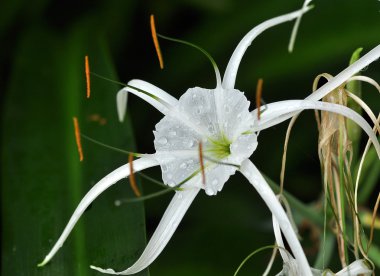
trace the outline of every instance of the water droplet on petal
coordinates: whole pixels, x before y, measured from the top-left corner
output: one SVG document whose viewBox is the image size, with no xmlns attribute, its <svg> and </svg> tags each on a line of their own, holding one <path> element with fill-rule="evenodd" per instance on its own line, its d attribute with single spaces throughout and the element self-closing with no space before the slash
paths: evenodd
<svg viewBox="0 0 380 276">
<path fill-rule="evenodd" d="M 186 169 L 188 165 L 184 162 L 180 164 L 180 168 L 182 169 Z"/>
<path fill-rule="evenodd" d="M 178 198 L 181 199 L 183 198 L 182 192 L 177 192 L 178 194 Z"/>
<path fill-rule="evenodd" d="M 170 131 L 169 134 L 171 136 L 176 136 L 177 132 L 176 134 L 176 131 Z"/>
<path fill-rule="evenodd" d="M 197 107 L 196 112 L 197 114 L 201 114 L 202 112 L 203 107 L 201 105 Z"/>
<path fill-rule="evenodd" d="M 227 104 L 225 106 L 224 104 L 224 109 L 226 113 L 229 113 L 231 109 L 230 108 Z"/>
<path fill-rule="evenodd" d="M 210 123 L 208 126 L 208 131 L 212 134 L 216 133 L 215 132 L 214 126 Z"/>
<path fill-rule="evenodd" d="M 164 137 L 160 137 L 157 142 L 160 144 L 164 145 L 167 144 L 168 141 L 167 138 Z"/>
<path fill-rule="evenodd" d="M 167 185 L 171 187 L 177 186 L 175 185 L 177 184 L 173 181 L 171 180 L 167 182 Z"/>
<path fill-rule="evenodd" d="M 162 172 L 167 172 L 168 171 L 168 167 L 165 165 L 163 165 L 161 166 Z"/>
<path fill-rule="evenodd" d="M 216 179 L 215 178 L 212 182 L 213 187 L 214 186 L 218 184 L 218 180 Z"/>
<path fill-rule="evenodd" d="M 194 101 L 197 97 L 196 93 L 193 93 L 192 96 L 192 97 Z"/>
<path fill-rule="evenodd" d="M 194 163 L 194 160 L 191 159 L 186 162 L 189 164 L 189 165 Z"/>
<path fill-rule="evenodd" d="M 214 195 L 214 191 L 210 188 L 206 188 L 205 192 L 206 192 L 207 195 Z"/>
<path fill-rule="evenodd" d="M 192 147 L 193 147 L 195 143 L 194 144 L 194 140 L 189 140 L 187 144 L 187 146 L 191 148 Z"/>
<path fill-rule="evenodd" d="M 173 177 L 173 175 L 169 173 L 166 175 L 168 179 L 172 179 Z"/>
</svg>

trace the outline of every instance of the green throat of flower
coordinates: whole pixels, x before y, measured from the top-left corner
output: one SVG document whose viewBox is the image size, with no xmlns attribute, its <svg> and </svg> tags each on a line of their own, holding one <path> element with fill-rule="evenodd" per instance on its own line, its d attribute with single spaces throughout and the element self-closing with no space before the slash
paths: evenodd
<svg viewBox="0 0 380 276">
<path fill-rule="evenodd" d="M 212 158 L 219 160 L 223 159 L 227 157 L 231 154 L 230 147 L 231 143 L 226 136 L 222 134 L 219 138 L 220 139 L 214 139 L 208 138 L 209 143 L 210 142 L 209 146 L 205 150 L 206 155 L 207 155 Z"/>
</svg>

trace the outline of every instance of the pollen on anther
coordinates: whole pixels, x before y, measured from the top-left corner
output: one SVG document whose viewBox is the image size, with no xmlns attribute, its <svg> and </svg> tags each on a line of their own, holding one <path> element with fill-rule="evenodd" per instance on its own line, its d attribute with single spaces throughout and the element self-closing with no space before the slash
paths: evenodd
<svg viewBox="0 0 380 276">
<path fill-rule="evenodd" d="M 260 112 L 261 104 L 261 98 L 262 94 L 263 80 L 264 79 L 260 78 L 257 83 L 256 90 L 256 100 L 257 116 L 258 120 L 260 119 L 261 111 Z"/>
<path fill-rule="evenodd" d="M 89 59 L 87 55 L 85 57 L 85 70 L 86 82 L 86 86 L 87 98 L 90 98 L 90 74 Z"/>
<path fill-rule="evenodd" d="M 83 151 L 81 143 L 80 132 L 79 125 L 77 117 L 73 117 L 74 128 L 76 141 L 78 151 L 79 155 L 79 160 L 82 161 L 83 161 Z"/>
<path fill-rule="evenodd" d="M 206 180 L 204 166 L 203 157 L 202 142 L 199 142 L 199 154 L 200 166 L 202 177 L 202 182 L 204 186 L 206 184 Z"/>
<path fill-rule="evenodd" d="M 164 64 L 162 54 L 160 48 L 160 47 L 157 36 L 155 24 L 154 15 L 151 15 L 150 18 L 150 24 L 153 41 L 157 55 L 159 60 L 160 68 L 162 69 L 164 68 Z"/>
<path fill-rule="evenodd" d="M 134 193 L 137 197 L 140 197 L 141 195 L 141 193 L 138 188 L 136 182 L 133 167 L 133 153 L 129 154 L 129 158 L 128 159 L 130 171 L 129 179 L 131 187 Z"/>
</svg>

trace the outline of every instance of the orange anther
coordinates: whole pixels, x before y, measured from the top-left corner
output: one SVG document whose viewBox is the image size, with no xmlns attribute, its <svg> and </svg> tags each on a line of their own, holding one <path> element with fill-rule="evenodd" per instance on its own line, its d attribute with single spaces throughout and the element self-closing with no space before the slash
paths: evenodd
<svg viewBox="0 0 380 276">
<path fill-rule="evenodd" d="M 83 151 L 81 143 L 80 135 L 80 131 L 77 117 L 73 117 L 74 126 L 76 142 L 79 155 L 79 160 L 82 161 L 83 161 Z"/>
<path fill-rule="evenodd" d="M 86 80 L 86 84 L 87 98 L 91 97 L 90 96 L 90 73 L 89 60 L 87 54 L 85 57 L 85 70 Z"/>
<path fill-rule="evenodd" d="M 256 102 L 257 114 L 258 120 L 260 119 L 260 115 L 261 113 L 260 109 L 261 105 L 261 98 L 262 94 L 263 80 L 264 79 L 260 78 L 257 83 L 256 92 Z"/>
<path fill-rule="evenodd" d="M 141 194 L 137 186 L 134 173 L 133 166 L 133 154 L 129 154 L 129 159 L 128 157 L 130 172 L 129 179 L 131 187 L 134 193 L 138 198 L 139 196 L 140 198 Z"/>
<path fill-rule="evenodd" d="M 158 40 L 155 26 L 154 15 L 151 15 L 150 18 L 150 23 L 152 36 L 154 44 L 159 61 L 160 67 L 162 69 L 164 68 L 164 64 L 162 55 L 159 44 Z"/>
<path fill-rule="evenodd" d="M 202 177 L 202 182 L 204 186 L 206 183 L 206 179 L 204 167 L 203 156 L 202 146 L 202 142 L 199 142 L 199 154 L 200 166 Z"/>
</svg>

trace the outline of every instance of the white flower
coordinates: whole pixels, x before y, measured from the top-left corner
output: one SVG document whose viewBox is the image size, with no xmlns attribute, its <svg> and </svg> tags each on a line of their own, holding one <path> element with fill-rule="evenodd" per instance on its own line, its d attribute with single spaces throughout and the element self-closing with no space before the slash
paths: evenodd
<svg viewBox="0 0 380 276">
<path fill-rule="evenodd" d="M 250 44 L 261 32 L 276 25 L 298 18 L 310 8 L 305 6 L 300 10 L 268 20 L 251 30 L 239 43 L 228 64 L 223 81 L 216 66 L 217 87 L 213 89 L 193 88 L 187 90 L 178 100 L 153 85 L 141 80 L 133 80 L 116 95 L 120 121 L 124 117 L 128 93 L 134 94 L 145 100 L 163 113 L 164 117 L 156 126 L 154 145 L 156 150 L 156 154 L 146 155 L 133 162 L 134 171 L 140 171 L 157 165 L 161 166 L 163 181 L 170 186 L 181 184 L 181 190 L 176 192 L 163 217 L 141 256 L 131 267 L 119 273 L 111 269 L 92 268 L 105 273 L 125 275 L 137 273 L 151 264 L 166 246 L 193 200 L 202 188 L 209 195 L 217 194 L 232 174 L 239 170 L 254 187 L 263 199 L 276 219 L 294 255 L 298 270 L 305 276 L 312 275 L 309 265 L 301 246 L 285 212 L 259 171 L 249 159 L 257 146 L 257 136 L 259 131 L 279 123 L 293 116 L 304 109 L 318 109 L 335 112 L 342 114 L 354 120 L 368 133 L 380 156 L 380 146 L 368 123 L 356 113 L 346 107 L 333 104 L 319 102 L 320 99 L 375 59 L 380 56 L 380 46 L 373 50 L 356 63 L 345 70 L 304 100 L 285 101 L 268 104 L 260 119 L 257 119 L 257 109 L 249 113 L 249 103 L 244 94 L 234 88 L 238 68 L 243 55 Z M 41 264 L 46 264 L 60 248 L 82 213 L 96 197 L 119 180 L 127 177 L 130 173 L 129 165 L 127 164 L 112 172 L 97 183 L 86 195 L 79 204 L 64 231 L 57 242 Z M 202 181 L 198 144 L 203 144 L 205 174 L 206 182 Z"/>
</svg>

